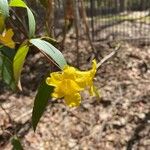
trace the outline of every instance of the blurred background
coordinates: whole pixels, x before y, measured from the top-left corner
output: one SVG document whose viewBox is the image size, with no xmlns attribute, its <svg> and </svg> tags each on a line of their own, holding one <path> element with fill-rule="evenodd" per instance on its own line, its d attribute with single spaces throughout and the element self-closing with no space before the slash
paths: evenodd
<svg viewBox="0 0 150 150">
<path fill-rule="evenodd" d="M 50 42 L 61 51 L 69 64 L 77 67 L 82 70 L 88 70 L 91 66 L 91 60 L 95 58 L 98 62 L 111 53 L 114 52 L 119 43 L 120 49 L 106 62 L 101 66 L 96 75 L 95 83 L 101 96 L 100 98 L 92 97 L 86 92 L 82 92 L 82 103 L 80 107 L 76 108 L 67 108 L 62 102 L 62 100 L 55 102 L 49 104 L 44 115 L 41 120 L 34 134 L 31 124 L 31 114 L 37 87 L 40 82 L 42 77 L 48 72 L 59 70 L 47 62 L 42 54 L 33 49 L 28 56 L 23 70 L 21 80 L 23 88 L 22 92 L 13 93 L 1 80 L 0 84 L 0 149 L 5 150 L 13 149 L 10 140 L 14 133 L 19 137 L 25 150 L 76 150 L 80 149 L 85 150 L 111 150 L 115 149 L 124 150 L 146 150 L 150 149 L 150 102 L 150 24 L 150 0 L 56 0 L 26 0 L 26 2 L 33 12 L 36 19 L 36 33 L 37 37 L 44 36 L 49 36 L 54 39 Z M 26 37 L 27 27 L 17 22 L 16 29 L 21 28 L 25 33 L 22 34 L 18 31 L 14 38 L 19 41 L 23 41 Z M 27 20 L 27 16 L 24 10 L 14 8 L 15 11 L 24 24 Z M 10 22 L 9 26 L 14 26 Z"/>
</svg>

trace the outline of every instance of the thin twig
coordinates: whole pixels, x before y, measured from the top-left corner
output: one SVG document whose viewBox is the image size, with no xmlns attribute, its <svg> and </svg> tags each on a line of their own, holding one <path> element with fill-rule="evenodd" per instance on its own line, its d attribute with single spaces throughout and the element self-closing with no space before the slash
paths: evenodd
<svg viewBox="0 0 150 150">
<path fill-rule="evenodd" d="M 0 106 L 3 111 L 4 111 L 7 116 L 9 120 L 9 122 L 11 122 L 12 124 L 13 121 L 10 115 L 5 109 L 2 105 L 1 103 Z"/>
<path fill-rule="evenodd" d="M 19 122 L 21 119 L 27 117 L 25 116 L 30 116 L 32 113 L 32 109 L 30 109 L 30 110 L 24 113 L 16 118 L 15 119 L 16 122 Z"/>
<path fill-rule="evenodd" d="M 76 114 L 71 111 L 72 110 L 66 109 L 67 111 L 68 112 L 75 117 L 87 125 L 90 126 L 91 124 L 87 121 L 80 117 Z"/>
<path fill-rule="evenodd" d="M 15 12 L 12 8 L 11 10 L 15 16 L 16 18 L 23 27 L 26 31 L 27 29 L 25 25 L 20 18 L 16 12 L 16 10 Z"/>
<path fill-rule="evenodd" d="M 119 44 L 114 50 L 114 51 L 109 54 L 102 59 L 97 65 L 97 69 L 104 63 L 110 59 L 110 58 L 116 54 L 119 49 L 120 49 L 121 45 Z"/>
<path fill-rule="evenodd" d="M 18 27 L 17 29 L 27 38 L 27 36 L 23 29 Z M 13 24 L 12 25 L 18 26 L 18 25 L 11 17 L 10 20 Z"/>
<path fill-rule="evenodd" d="M 23 33 L 26 38 L 28 37 L 26 33 L 27 29 L 26 28 L 22 21 L 15 11 L 12 9 L 11 10 L 15 16 L 18 21 L 22 26 L 20 29 L 18 26 L 18 29 Z M 13 17 L 11 20 L 14 24 L 15 25 L 17 26 L 16 22 L 13 20 Z M 25 31 L 23 30 L 22 27 L 24 28 L 25 30 Z"/>
</svg>

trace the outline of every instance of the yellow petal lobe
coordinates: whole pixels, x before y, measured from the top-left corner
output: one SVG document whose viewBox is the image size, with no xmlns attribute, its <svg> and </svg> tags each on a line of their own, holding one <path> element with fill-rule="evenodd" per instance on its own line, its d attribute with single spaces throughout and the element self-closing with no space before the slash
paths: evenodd
<svg viewBox="0 0 150 150">
<path fill-rule="evenodd" d="M 3 35 L 0 35 L 0 43 L 5 45 L 6 46 L 10 48 L 15 48 L 15 43 L 12 39 L 12 38 L 14 34 L 13 30 L 11 29 L 9 29 L 5 31 L 1 34 Z"/>
</svg>

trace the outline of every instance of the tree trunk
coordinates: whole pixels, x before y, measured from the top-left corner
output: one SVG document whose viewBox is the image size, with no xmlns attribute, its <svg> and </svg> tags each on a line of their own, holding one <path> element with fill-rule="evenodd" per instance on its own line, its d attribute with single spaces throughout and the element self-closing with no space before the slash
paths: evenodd
<svg viewBox="0 0 150 150">
<path fill-rule="evenodd" d="M 77 59 L 77 67 L 79 67 L 79 55 L 80 57 L 79 52 L 79 36 L 80 22 L 79 8 L 79 4 L 78 0 L 72 0 L 73 4 L 74 14 L 75 20 L 74 20 L 76 35 L 76 45 Z"/>
<path fill-rule="evenodd" d="M 123 12 L 125 9 L 125 0 L 121 0 L 119 1 L 120 5 L 120 10 L 118 11 Z"/>
</svg>

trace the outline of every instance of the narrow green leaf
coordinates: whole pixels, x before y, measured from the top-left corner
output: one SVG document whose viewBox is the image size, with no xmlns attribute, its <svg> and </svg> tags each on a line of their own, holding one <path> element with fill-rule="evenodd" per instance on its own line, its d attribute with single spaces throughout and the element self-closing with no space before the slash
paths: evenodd
<svg viewBox="0 0 150 150">
<path fill-rule="evenodd" d="M 6 0 L 0 0 L 0 13 L 2 13 L 2 14 L 5 18 L 8 17 L 9 17 L 9 8 L 8 1 Z"/>
<path fill-rule="evenodd" d="M 31 43 L 47 55 L 51 58 L 58 64 L 61 69 L 63 69 L 65 65 L 67 65 L 66 61 L 63 55 L 59 50 L 49 43 L 43 40 L 39 39 L 31 39 L 30 42 Z"/>
<path fill-rule="evenodd" d="M 29 33 L 29 38 L 33 37 L 35 33 L 35 28 L 36 24 L 35 26 L 35 20 L 34 16 L 32 12 L 29 8 L 24 2 L 25 1 L 19 0 L 11 0 L 9 4 L 9 6 L 14 7 L 22 7 L 27 9 L 28 19 Z"/>
<path fill-rule="evenodd" d="M 16 83 L 16 85 L 17 83 L 19 88 L 21 91 L 20 78 L 21 72 L 25 59 L 26 56 L 28 52 L 29 48 L 29 46 L 27 45 L 22 45 L 24 46 L 20 46 L 13 60 L 13 68 L 14 76 Z"/>
<path fill-rule="evenodd" d="M 52 98 L 50 96 L 53 91 L 53 87 L 46 84 L 45 79 L 46 78 L 44 78 L 39 87 L 38 90 L 37 94 L 35 98 L 33 110 L 32 115 L 32 125 L 35 132 L 38 123 L 42 115 L 43 114 L 48 103 L 48 100 Z"/>
<path fill-rule="evenodd" d="M 12 138 L 11 142 L 13 146 L 13 150 L 23 150 L 23 148 L 19 139 L 15 136 L 15 137 Z"/>
<path fill-rule="evenodd" d="M 0 67 L 2 80 L 7 84 L 8 84 L 11 89 L 14 90 L 16 89 L 16 86 L 13 74 L 12 61 L 10 60 L 4 55 L 0 53 Z"/>
<path fill-rule="evenodd" d="M 35 23 L 35 19 L 33 14 L 31 10 L 27 7 L 28 18 L 29 30 L 29 38 L 30 38 L 34 37 L 35 31 L 35 25 L 36 27 Z"/>
<path fill-rule="evenodd" d="M 9 4 L 9 6 L 14 7 L 21 7 L 26 8 L 28 6 L 21 0 L 11 0 Z"/>
</svg>

